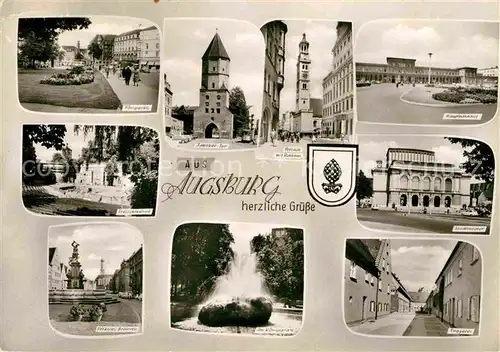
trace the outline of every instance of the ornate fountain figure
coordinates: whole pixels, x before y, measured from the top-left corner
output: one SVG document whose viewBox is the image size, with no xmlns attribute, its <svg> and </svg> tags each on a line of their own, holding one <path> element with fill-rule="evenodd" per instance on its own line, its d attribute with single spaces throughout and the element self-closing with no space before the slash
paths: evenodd
<svg viewBox="0 0 500 352">
<path fill-rule="evenodd" d="M 72 255 L 69 259 L 69 267 L 66 273 L 67 279 L 68 277 L 67 284 L 67 289 L 84 289 L 84 283 L 86 280 L 84 277 L 83 271 L 81 268 L 81 264 L 79 261 L 79 257 L 78 248 L 79 244 L 75 241 L 72 242 L 73 251 Z"/>
</svg>

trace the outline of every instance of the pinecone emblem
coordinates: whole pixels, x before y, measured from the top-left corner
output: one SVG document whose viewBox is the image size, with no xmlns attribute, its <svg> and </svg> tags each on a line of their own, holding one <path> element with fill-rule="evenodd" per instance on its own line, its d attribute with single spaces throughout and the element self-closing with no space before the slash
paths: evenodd
<svg viewBox="0 0 500 352">
<path fill-rule="evenodd" d="M 328 183 L 323 183 L 322 186 L 324 190 L 327 194 L 332 193 L 336 194 L 342 189 L 342 184 L 336 182 L 340 179 L 342 174 L 342 170 L 341 170 L 340 166 L 335 159 L 331 159 L 325 166 L 323 172 L 324 176 Z"/>
</svg>

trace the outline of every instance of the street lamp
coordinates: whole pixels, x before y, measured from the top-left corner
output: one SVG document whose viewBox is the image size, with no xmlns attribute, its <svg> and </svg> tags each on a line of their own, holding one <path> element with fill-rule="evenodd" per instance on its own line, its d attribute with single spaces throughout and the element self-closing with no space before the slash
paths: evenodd
<svg viewBox="0 0 500 352">
<path fill-rule="evenodd" d="M 429 57 L 429 67 L 428 78 L 429 86 L 431 83 L 431 60 L 433 53 L 428 53 Z"/>
</svg>

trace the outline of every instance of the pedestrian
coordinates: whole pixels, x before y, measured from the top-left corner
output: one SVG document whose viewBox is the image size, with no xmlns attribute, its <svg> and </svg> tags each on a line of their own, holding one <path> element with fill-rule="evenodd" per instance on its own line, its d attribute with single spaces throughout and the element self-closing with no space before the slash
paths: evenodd
<svg viewBox="0 0 500 352">
<path fill-rule="evenodd" d="M 276 131 L 273 129 L 271 133 L 271 141 L 273 146 L 276 146 Z"/>
<path fill-rule="evenodd" d="M 130 83 L 130 77 L 131 79 L 132 72 L 129 66 L 128 65 L 125 69 L 124 76 L 126 85 L 129 85 Z"/>
<path fill-rule="evenodd" d="M 106 66 L 105 70 L 106 74 L 106 78 L 109 78 L 109 73 L 110 71 L 109 66 Z"/>
<path fill-rule="evenodd" d="M 133 72 L 133 85 L 135 86 L 139 86 L 140 78 L 140 72 L 139 68 L 136 67 Z"/>
<path fill-rule="evenodd" d="M 315 143 L 316 141 L 316 136 L 314 133 L 312 136 L 312 143 Z"/>
</svg>

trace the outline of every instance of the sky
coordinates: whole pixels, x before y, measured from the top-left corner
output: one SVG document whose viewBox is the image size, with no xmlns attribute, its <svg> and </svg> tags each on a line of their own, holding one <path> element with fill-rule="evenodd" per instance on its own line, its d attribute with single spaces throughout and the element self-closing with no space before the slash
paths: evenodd
<svg viewBox="0 0 500 352">
<path fill-rule="evenodd" d="M 359 168 L 364 172 L 367 177 L 371 177 L 371 171 L 376 165 L 376 160 L 382 160 L 385 167 L 386 153 L 388 148 L 411 148 L 427 150 L 435 152 L 435 162 L 452 163 L 458 166 L 467 160 L 463 156 L 463 148 L 458 144 L 452 144 L 443 137 L 401 136 L 375 136 L 358 136 L 359 150 Z"/>
<path fill-rule="evenodd" d="M 284 227 L 279 225 L 275 225 L 255 223 L 229 223 L 229 229 L 233 236 L 235 241 L 233 245 L 233 249 L 237 252 L 243 252 L 250 251 L 250 241 L 256 236 L 260 234 L 269 234 L 273 228 L 279 228 Z"/>
<path fill-rule="evenodd" d="M 67 131 L 64 139 L 66 144 L 72 149 L 74 159 L 78 158 L 82 149 L 87 146 L 89 140 L 93 139 L 94 134 L 91 132 L 85 137 L 83 132 L 81 132 L 76 136 L 73 131 L 74 125 L 72 124 L 67 124 L 66 127 Z M 41 162 L 50 162 L 54 154 L 59 152 L 53 148 L 47 148 L 39 144 L 35 144 L 35 149 L 37 157 Z"/>
<path fill-rule="evenodd" d="M 264 59 L 265 46 L 263 37 L 258 27 L 248 22 L 219 19 L 165 19 L 164 33 L 169 33 L 165 40 L 162 64 L 173 93 L 172 102 L 173 106 L 188 105 L 199 106 L 199 92 L 201 85 L 201 58 L 217 31 L 230 58 L 230 66 L 229 89 L 239 86 L 244 92 L 247 105 L 252 106 L 249 113 L 259 116 L 262 110 Z"/>
<path fill-rule="evenodd" d="M 355 40 L 355 48 L 354 53 L 356 62 L 386 64 L 386 57 L 399 57 L 416 59 L 416 66 L 429 66 L 429 52 L 433 53 L 430 67 L 455 68 L 466 66 L 480 68 L 486 68 L 498 65 L 499 31 L 499 23 L 487 22 L 481 22 L 430 20 L 383 20 L 370 22 L 361 27 Z"/>
<path fill-rule="evenodd" d="M 391 250 L 392 270 L 400 280 L 404 287 L 409 291 L 416 291 L 423 286 L 426 292 L 432 290 L 436 279 L 443 268 L 457 242 L 452 240 L 419 240 L 397 239 L 391 239 Z"/>
<path fill-rule="evenodd" d="M 304 32 L 309 43 L 309 54 L 311 60 L 310 71 L 310 84 L 311 98 L 323 98 L 322 79 L 332 70 L 333 58 L 331 51 L 336 41 L 336 28 L 337 22 L 333 21 L 316 21 L 294 20 L 292 21 L 282 21 L 287 24 L 288 30 L 285 40 L 285 83 L 280 95 L 280 116 L 287 111 L 294 111 L 295 107 L 297 62 L 299 51 L 299 45 Z"/>
<path fill-rule="evenodd" d="M 87 18 L 92 22 L 87 29 L 81 30 L 67 31 L 63 32 L 59 35 L 58 42 L 60 46 L 66 45 L 71 46 L 76 46 L 79 39 L 80 41 L 80 48 L 87 48 L 91 40 L 98 34 L 111 34 L 118 35 L 122 33 L 136 29 L 144 29 L 154 25 L 156 25 L 148 20 L 129 17 L 122 17 L 92 16 Z"/>
<path fill-rule="evenodd" d="M 80 258 L 79 260 L 82 265 L 82 269 L 87 279 L 94 280 L 100 271 L 100 259 L 105 258 L 104 267 L 107 274 L 113 274 L 115 270 L 119 268 L 122 260 L 127 259 L 136 251 L 140 248 L 143 242 L 143 237 L 141 232 L 137 229 L 128 225 L 106 223 L 108 224 L 64 226 L 51 227 L 49 231 L 49 247 L 57 247 L 60 261 L 67 265 L 72 254 L 73 250 L 71 244 L 74 240 L 81 245 L 78 247 Z"/>
</svg>

